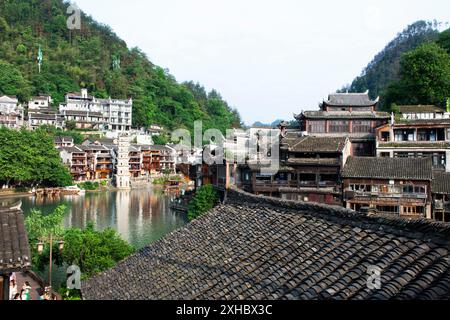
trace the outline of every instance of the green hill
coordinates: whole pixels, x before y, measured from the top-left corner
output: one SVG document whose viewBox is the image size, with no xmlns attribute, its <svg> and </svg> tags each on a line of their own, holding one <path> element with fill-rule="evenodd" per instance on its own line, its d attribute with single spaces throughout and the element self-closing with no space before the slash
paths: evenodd
<svg viewBox="0 0 450 320">
<path fill-rule="evenodd" d="M 192 129 L 194 120 L 203 120 L 205 129 L 213 127 L 223 130 L 228 128 L 241 126 L 241 120 L 237 111 L 231 108 L 223 98 L 215 91 L 207 93 L 201 85 L 192 82 L 181 84 L 165 69 L 151 63 L 145 54 L 137 48 L 129 48 L 108 26 L 100 24 L 88 15 L 82 14 L 81 30 L 70 31 L 67 27 L 67 8 L 69 4 L 61 0 L 0 0 L 0 94 L 17 95 L 23 103 L 32 95 L 43 93 L 52 95 L 56 105 L 64 100 L 64 94 L 85 87 L 97 97 L 134 98 L 133 122 L 134 126 L 145 126 L 156 123 L 170 129 L 182 127 Z M 43 52 L 42 73 L 38 73 L 37 57 L 40 46 Z M 120 67 L 114 66 L 114 60 L 120 61 Z"/>
<path fill-rule="evenodd" d="M 393 82 L 400 80 L 400 62 L 404 53 L 413 50 L 426 43 L 430 43 L 438 40 L 439 36 L 437 29 L 437 22 L 417 21 L 398 34 L 396 38 L 391 41 L 381 52 L 377 54 L 371 62 L 366 66 L 361 75 L 354 79 L 352 83 L 339 90 L 341 92 L 362 92 L 369 90 L 371 97 L 383 96 L 388 86 Z"/>
</svg>

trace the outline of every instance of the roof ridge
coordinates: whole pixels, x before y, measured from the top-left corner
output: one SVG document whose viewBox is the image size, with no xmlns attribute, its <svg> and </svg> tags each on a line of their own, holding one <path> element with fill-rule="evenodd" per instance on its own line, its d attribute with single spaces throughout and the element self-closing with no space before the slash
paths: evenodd
<svg viewBox="0 0 450 320">
<path fill-rule="evenodd" d="M 303 214 L 344 224 L 349 224 L 355 227 L 370 229 L 376 231 L 387 231 L 400 236 L 405 236 L 425 240 L 450 247 L 450 224 L 426 219 L 407 219 L 393 216 L 363 213 L 338 206 L 334 206 L 318 203 L 303 202 L 292 200 L 287 200 L 258 195 L 254 195 L 238 189 L 228 189 L 227 192 L 225 204 L 235 205 L 244 204 L 248 206 L 256 205 L 263 206 L 273 206 L 277 208 L 286 208 L 296 210 Z"/>
</svg>

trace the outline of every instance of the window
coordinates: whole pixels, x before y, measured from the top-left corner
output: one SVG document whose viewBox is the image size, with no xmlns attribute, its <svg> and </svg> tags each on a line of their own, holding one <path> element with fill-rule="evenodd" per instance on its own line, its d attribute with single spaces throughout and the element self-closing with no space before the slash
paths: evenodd
<svg viewBox="0 0 450 320">
<path fill-rule="evenodd" d="M 343 120 L 332 120 L 334 121 L 330 121 L 330 132 L 333 133 L 348 133 L 349 131 L 349 121 Z"/>
<path fill-rule="evenodd" d="M 324 121 L 310 121 L 308 131 L 312 133 L 325 133 L 326 131 L 326 122 Z"/>
<path fill-rule="evenodd" d="M 380 155 L 380 157 L 385 157 L 389 158 L 390 157 L 390 153 L 388 152 L 381 152 Z"/>
<path fill-rule="evenodd" d="M 381 213 L 399 214 L 399 206 L 376 206 L 377 211 Z"/>
<path fill-rule="evenodd" d="M 353 132 L 356 133 L 369 133 L 373 132 L 371 125 L 371 121 L 367 121 L 355 120 L 353 122 Z"/>
<path fill-rule="evenodd" d="M 353 191 L 367 192 L 371 192 L 371 185 L 366 185 L 352 184 L 351 186 L 350 184 L 350 189 Z"/>
</svg>

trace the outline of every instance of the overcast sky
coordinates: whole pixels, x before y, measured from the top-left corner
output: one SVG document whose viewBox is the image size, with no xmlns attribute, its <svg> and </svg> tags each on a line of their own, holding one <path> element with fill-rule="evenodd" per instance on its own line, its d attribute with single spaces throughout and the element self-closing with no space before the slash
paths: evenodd
<svg viewBox="0 0 450 320">
<path fill-rule="evenodd" d="M 145 52 L 153 63 L 168 69 L 180 81 L 193 80 L 202 84 L 208 89 L 216 88 L 232 107 L 236 107 L 248 125 L 256 121 L 270 122 L 279 118 L 291 121 L 293 113 L 298 113 L 302 110 L 316 109 L 319 102 L 330 93 L 350 82 L 384 46 L 409 24 L 421 19 L 427 20 L 450 21 L 450 0 L 444 0 L 343 0 L 339 1 L 249 0 L 75 0 L 79 7 L 98 21 L 109 25 L 131 47 L 137 46 Z"/>
</svg>

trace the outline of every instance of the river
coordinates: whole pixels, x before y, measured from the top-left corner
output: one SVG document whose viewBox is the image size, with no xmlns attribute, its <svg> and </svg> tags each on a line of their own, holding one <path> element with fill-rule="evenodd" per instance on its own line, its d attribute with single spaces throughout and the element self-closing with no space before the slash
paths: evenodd
<svg viewBox="0 0 450 320">
<path fill-rule="evenodd" d="M 67 205 L 67 213 L 64 219 L 64 226 L 68 228 L 73 227 L 83 228 L 91 221 L 95 222 L 96 229 L 101 230 L 109 227 L 115 230 L 136 249 L 140 249 L 169 233 L 184 226 L 188 222 L 186 214 L 176 212 L 170 208 L 170 201 L 175 196 L 166 194 L 156 189 L 149 188 L 127 191 L 115 191 L 96 193 L 88 193 L 76 196 L 62 196 L 54 198 L 31 197 L 21 197 L 23 211 L 26 217 L 32 209 L 41 210 L 44 214 L 52 212 L 55 208 L 62 204 Z M 0 199 L 0 204 L 17 202 L 19 198 L 4 199 Z M 55 277 L 62 280 L 63 274 L 61 270 L 54 272 Z M 45 273 L 39 273 L 45 278 Z"/>
</svg>

